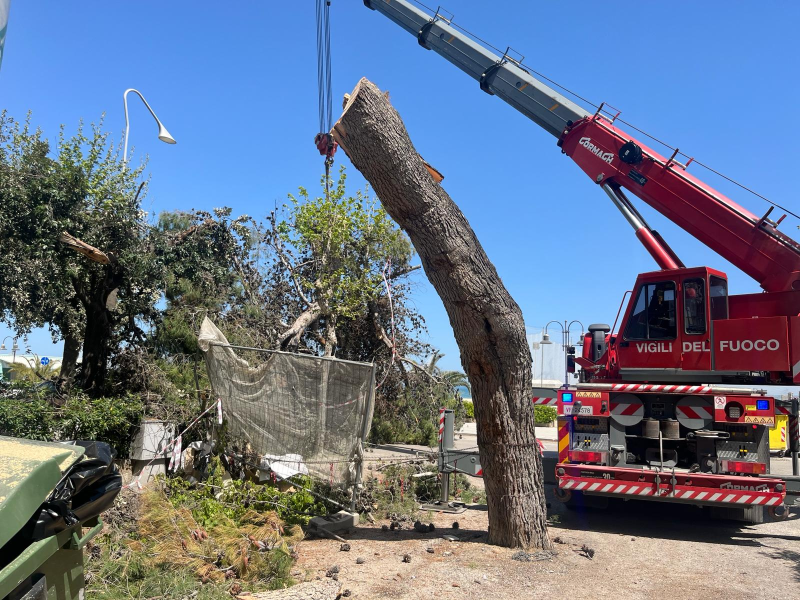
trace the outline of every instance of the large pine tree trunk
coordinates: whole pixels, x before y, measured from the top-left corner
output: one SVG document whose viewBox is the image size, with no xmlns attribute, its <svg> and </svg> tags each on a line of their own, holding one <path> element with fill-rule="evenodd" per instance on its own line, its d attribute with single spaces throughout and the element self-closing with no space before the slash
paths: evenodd
<svg viewBox="0 0 800 600">
<path fill-rule="evenodd" d="M 413 146 L 401 118 L 378 88 L 363 78 L 356 87 L 333 131 L 335 139 L 374 188 L 388 213 L 408 234 L 421 259 L 425 273 L 444 303 L 461 352 L 461 361 L 472 388 L 481 460 L 489 507 L 489 541 L 500 545 L 551 548 L 546 528 L 546 512 L 541 461 L 535 441 L 531 362 L 521 310 L 508 293 L 462 212 L 433 178 Z"/>
</svg>

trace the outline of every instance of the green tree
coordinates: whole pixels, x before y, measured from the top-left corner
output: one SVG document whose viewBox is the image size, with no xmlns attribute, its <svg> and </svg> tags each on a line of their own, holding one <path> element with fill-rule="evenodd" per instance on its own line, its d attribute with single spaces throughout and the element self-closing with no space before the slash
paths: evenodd
<svg viewBox="0 0 800 600">
<path fill-rule="evenodd" d="M 0 258 L 0 318 L 21 335 L 36 327 L 48 326 L 55 340 L 65 340 L 60 385 L 69 386 L 81 348 L 83 353 L 80 386 L 94 394 L 102 394 L 111 357 L 122 345 L 142 343 L 145 333 L 142 327 L 157 318 L 156 304 L 163 275 L 162 263 L 154 259 L 150 226 L 141 205 L 145 183 L 140 181 L 144 166 L 126 170 L 118 151 L 100 125 L 92 125 L 87 133 L 81 123 L 73 137 L 68 137 L 62 127 L 54 152 L 40 130 L 31 128 L 30 119 L 21 124 L 3 112 L 0 116 L 0 238 L 5 242 Z M 97 249 L 106 257 L 104 264 L 93 261 L 58 242 L 63 231 Z"/>
<path fill-rule="evenodd" d="M 450 374 L 428 369 L 414 357 L 430 356 L 434 351 L 423 339 L 426 330 L 424 318 L 415 309 L 411 300 L 413 281 L 409 275 L 420 267 L 411 264 L 414 255 L 408 239 L 366 190 L 349 197 L 345 190 L 346 176 L 343 168 L 337 181 L 331 183 L 328 197 L 313 197 L 303 187 L 297 196 L 290 196 L 283 215 L 274 212 L 270 217 L 265 239 L 274 252 L 269 273 L 264 280 L 263 301 L 281 314 L 279 320 L 273 315 L 272 324 L 286 323 L 275 339 L 276 347 L 375 363 L 378 384 L 373 435 L 374 440 L 432 443 L 436 435 L 435 418 L 441 406 L 460 407 Z"/>
<path fill-rule="evenodd" d="M 330 182 L 330 195 L 312 199 L 305 188 L 299 188 L 298 197 L 290 194 L 286 220 L 280 220 L 277 211 L 270 215 L 270 226 L 266 233 L 266 241 L 274 249 L 283 278 L 291 287 L 299 301 L 300 313 L 286 315 L 289 325 L 278 337 L 278 346 L 284 349 L 297 349 L 303 341 L 307 347 L 318 349 L 326 356 L 336 355 L 339 345 L 340 323 L 352 321 L 365 313 L 380 296 L 388 266 L 392 265 L 391 279 L 401 279 L 414 269 L 410 264 L 412 250 L 409 241 L 368 193 L 359 191 L 353 196 L 346 196 L 346 175 L 343 167 L 336 182 Z M 326 182 L 323 177 L 322 186 L 325 190 Z"/>
</svg>

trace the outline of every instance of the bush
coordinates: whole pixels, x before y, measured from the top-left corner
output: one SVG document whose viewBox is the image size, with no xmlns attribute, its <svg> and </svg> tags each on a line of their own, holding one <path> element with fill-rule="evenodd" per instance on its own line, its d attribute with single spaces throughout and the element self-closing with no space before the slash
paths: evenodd
<svg viewBox="0 0 800 600">
<path fill-rule="evenodd" d="M 465 416 L 465 405 L 457 395 L 441 395 L 424 402 L 417 398 L 402 396 L 390 403 L 385 401 L 377 401 L 369 436 L 369 442 L 376 444 L 387 443 L 402 443 L 424 445 L 434 448 L 438 443 L 439 408 L 444 407 L 455 411 L 455 426 L 456 432 L 463 424 Z"/>
<path fill-rule="evenodd" d="M 474 419 L 474 405 L 472 400 L 463 399 L 462 402 L 466 412 L 466 417 L 469 419 Z"/>
<path fill-rule="evenodd" d="M 142 405 L 138 398 L 131 396 L 91 399 L 80 393 L 75 393 L 64 402 L 63 406 L 57 406 L 48 398 L 38 396 L 36 386 L 19 386 L 12 388 L 5 388 L 0 396 L 0 435 L 46 441 L 79 439 L 108 442 L 117 452 L 119 456 L 127 456 L 132 435 L 142 416 Z"/>
<path fill-rule="evenodd" d="M 251 510 L 266 511 L 274 511 L 284 523 L 306 525 L 312 516 L 328 513 L 339 508 L 333 506 L 327 507 L 324 502 L 307 490 L 313 490 L 317 486 L 311 478 L 299 476 L 292 478 L 296 484 L 292 491 L 281 492 L 276 485 L 268 484 L 258 484 L 251 481 L 234 479 L 223 483 L 224 468 L 219 458 L 214 456 L 208 464 L 208 476 L 205 482 L 194 485 L 181 478 L 169 478 L 164 480 L 166 494 L 175 509 L 182 507 L 190 509 L 194 519 L 203 527 L 212 527 L 229 518 L 238 525 Z M 331 493 L 321 492 L 318 496 L 329 497 Z"/>
<path fill-rule="evenodd" d="M 556 420 L 557 416 L 557 409 L 551 406 L 539 405 L 535 405 L 534 408 L 535 422 L 538 424 L 548 424 Z"/>
</svg>

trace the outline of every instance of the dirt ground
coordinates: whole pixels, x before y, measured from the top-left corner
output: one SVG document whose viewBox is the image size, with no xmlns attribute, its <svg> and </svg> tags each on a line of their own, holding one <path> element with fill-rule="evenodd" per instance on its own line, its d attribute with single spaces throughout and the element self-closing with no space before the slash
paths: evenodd
<svg viewBox="0 0 800 600">
<path fill-rule="evenodd" d="M 431 533 L 419 534 L 410 527 L 397 532 L 380 530 L 389 521 L 384 519 L 373 525 L 364 522 L 352 534 L 344 535 L 352 549 L 342 552 L 338 541 L 325 539 L 304 541 L 298 546 L 299 559 L 293 574 L 299 581 L 325 577 L 329 567 L 339 566 L 339 580 L 352 598 L 414 600 L 453 598 L 508 599 L 577 597 L 583 599 L 662 599 L 697 598 L 708 599 L 800 599 L 800 513 L 795 509 L 787 521 L 750 525 L 726 521 L 711 521 L 698 507 L 622 501 L 605 509 L 568 510 L 552 497 L 552 486 L 548 486 L 552 540 L 558 538 L 555 557 L 523 563 L 511 558 L 515 551 L 486 544 L 487 515 L 485 507 L 475 507 L 459 515 L 423 513 L 437 528 Z M 591 560 L 580 550 L 583 545 L 595 551 Z M 442 535 L 456 535 L 460 541 L 446 541 Z M 458 531 L 450 528 L 454 520 L 460 522 Z M 410 562 L 402 562 L 405 554 L 410 555 Z M 359 556 L 366 562 L 357 565 Z"/>
</svg>

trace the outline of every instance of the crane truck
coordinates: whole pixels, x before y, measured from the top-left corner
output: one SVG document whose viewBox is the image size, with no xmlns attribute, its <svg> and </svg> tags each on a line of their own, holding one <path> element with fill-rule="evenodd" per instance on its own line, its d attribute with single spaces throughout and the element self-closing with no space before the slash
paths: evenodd
<svg viewBox="0 0 800 600">
<path fill-rule="evenodd" d="M 453 24 L 451 15 L 439 8 L 434 15 L 409 0 L 364 0 L 364 4 L 412 34 L 423 48 L 435 51 L 478 82 L 481 91 L 499 97 L 556 138 L 556 146 L 591 179 L 625 218 L 659 269 L 638 275 L 632 291 L 624 295 L 614 325 L 591 324 L 583 340 L 582 352 L 572 363 L 581 366 L 577 385 L 565 385 L 551 401 L 558 409 L 558 456 L 555 468 L 556 496 L 564 502 L 618 498 L 683 503 L 735 511 L 755 520 L 766 508 L 775 519 L 786 518 L 789 504 L 800 494 L 800 479 L 797 472 L 797 403 L 788 407 L 758 388 L 742 386 L 800 385 L 800 244 L 777 228 L 783 219 L 771 220 L 772 207 L 760 218 L 690 173 L 693 159 L 672 148 L 664 156 L 624 130 L 617 110 L 602 104 L 590 112 L 534 75 L 509 48 L 500 56 Z M 650 227 L 628 196 L 636 196 L 757 281 L 764 293 L 729 294 L 727 274 L 711 267 L 687 267 L 657 231 Z M 790 414 L 795 476 L 770 475 L 769 430 L 779 413 Z M 480 474 L 480 465 L 471 459 L 471 474 Z"/>
</svg>

